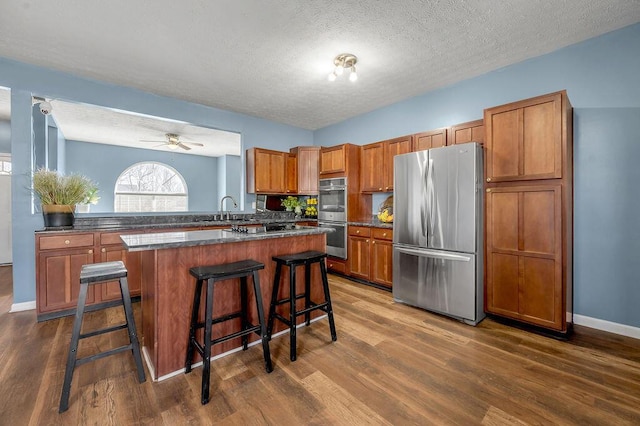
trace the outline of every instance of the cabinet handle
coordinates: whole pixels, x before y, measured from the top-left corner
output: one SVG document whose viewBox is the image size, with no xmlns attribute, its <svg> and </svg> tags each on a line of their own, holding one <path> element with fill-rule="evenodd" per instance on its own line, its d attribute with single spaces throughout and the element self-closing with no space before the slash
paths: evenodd
<svg viewBox="0 0 640 426">
<path fill-rule="evenodd" d="M 386 237 L 387 235 L 386 231 L 384 234 L 383 232 L 383 237 Z"/>
<path fill-rule="evenodd" d="M 107 252 L 106 251 L 106 248 L 102 248 L 101 251 L 103 253 Z"/>
<path fill-rule="evenodd" d="M 357 229 L 356 234 L 359 234 L 360 232 L 360 230 L 358 230 Z"/>
<path fill-rule="evenodd" d="M 375 244 L 375 240 L 374 241 L 373 239 L 372 244 Z"/>
<path fill-rule="evenodd" d="M 489 193 L 491 192 L 491 189 L 486 189 L 486 192 Z"/>
<path fill-rule="evenodd" d="M 93 250 L 91 248 L 89 251 L 88 249 L 88 254 L 93 254 Z"/>
<path fill-rule="evenodd" d="M 69 245 L 70 244 L 70 240 L 65 240 L 64 243 L 65 245 Z"/>
<path fill-rule="evenodd" d="M 389 189 L 388 185 L 386 188 L 385 186 L 385 190 L 388 190 Z"/>
<path fill-rule="evenodd" d="M 367 238 L 366 243 L 369 243 L 369 240 Z"/>
<path fill-rule="evenodd" d="M 383 189 L 380 187 L 377 189 L 380 191 Z"/>
<path fill-rule="evenodd" d="M 491 178 L 490 177 L 486 179 L 487 182 L 491 182 Z"/>
</svg>

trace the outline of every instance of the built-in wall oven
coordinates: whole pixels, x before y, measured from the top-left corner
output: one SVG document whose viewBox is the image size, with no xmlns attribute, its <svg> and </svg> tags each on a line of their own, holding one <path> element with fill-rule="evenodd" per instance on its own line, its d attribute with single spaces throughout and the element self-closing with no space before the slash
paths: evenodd
<svg viewBox="0 0 640 426">
<path fill-rule="evenodd" d="M 348 258 L 347 257 L 347 181 L 345 177 L 341 178 L 319 179 L 319 185 L 318 208 L 318 227 L 332 228 L 335 231 L 327 234 L 327 254 L 344 259 Z"/>
</svg>

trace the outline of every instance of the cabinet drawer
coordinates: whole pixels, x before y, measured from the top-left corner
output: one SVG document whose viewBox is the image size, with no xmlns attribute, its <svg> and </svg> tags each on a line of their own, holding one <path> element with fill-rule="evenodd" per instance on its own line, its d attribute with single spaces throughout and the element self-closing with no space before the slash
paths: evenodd
<svg viewBox="0 0 640 426">
<path fill-rule="evenodd" d="M 372 233 L 374 239 L 387 240 L 391 241 L 393 238 L 393 233 L 392 229 L 382 228 L 373 228 Z"/>
<path fill-rule="evenodd" d="M 349 226 L 349 235 L 354 236 L 366 237 L 370 237 L 371 235 L 371 228 L 367 227 L 353 226 Z"/>
<path fill-rule="evenodd" d="M 120 239 L 120 235 L 124 235 L 124 233 L 116 232 L 115 233 L 111 232 L 113 233 L 101 233 L 100 236 L 100 245 L 109 245 L 122 244 L 122 240 Z"/>
<path fill-rule="evenodd" d="M 72 248 L 90 246 L 94 245 L 94 233 L 86 233 L 84 234 L 74 234 L 50 236 L 41 236 L 39 239 L 41 250 Z"/>
<path fill-rule="evenodd" d="M 346 274 L 346 263 L 343 261 L 335 260 L 331 258 L 327 258 L 327 269 L 330 271 L 337 272 L 342 274 Z"/>
</svg>

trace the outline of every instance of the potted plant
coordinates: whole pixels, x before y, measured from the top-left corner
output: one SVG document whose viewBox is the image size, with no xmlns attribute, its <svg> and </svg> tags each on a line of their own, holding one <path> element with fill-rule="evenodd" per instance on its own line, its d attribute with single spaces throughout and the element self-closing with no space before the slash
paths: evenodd
<svg viewBox="0 0 640 426">
<path fill-rule="evenodd" d="M 295 210 L 296 215 L 301 215 L 301 209 L 303 205 L 303 203 L 299 201 L 297 197 L 291 196 L 287 196 L 287 198 L 282 199 L 281 205 L 283 205 L 287 211 L 290 211 Z"/>
<path fill-rule="evenodd" d="M 45 225 L 46 228 L 57 227 L 66 227 L 73 226 L 74 215 L 76 204 L 82 203 L 97 192 L 97 186 L 93 181 L 82 175 L 77 174 L 63 175 L 56 171 L 40 168 L 34 172 L 33 179 L 33 191 L 40 198 Z"/>
</svg>

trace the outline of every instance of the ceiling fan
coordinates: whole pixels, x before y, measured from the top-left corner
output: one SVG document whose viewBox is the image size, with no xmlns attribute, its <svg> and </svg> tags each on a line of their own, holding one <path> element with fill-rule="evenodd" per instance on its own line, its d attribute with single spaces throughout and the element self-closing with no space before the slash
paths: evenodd
<svg viewBox="0 0 640 426">
<path fill-rule="evenodd" d="M 151 140 L 140 140 L 140 142 L 149 142 L 156 143 L 161 142 L 159 146 L 166 146 L 170 149 L 174 150 L 179 147 L 185 150 L 192 150 L 188 145 L 201 147 L 205 146 L 201 143 L 191 142 L 187 142 L 181 141 L 179 135 L 171 133 L 167 133 L 166 135 L 167 141 Z"/>
</svg>

